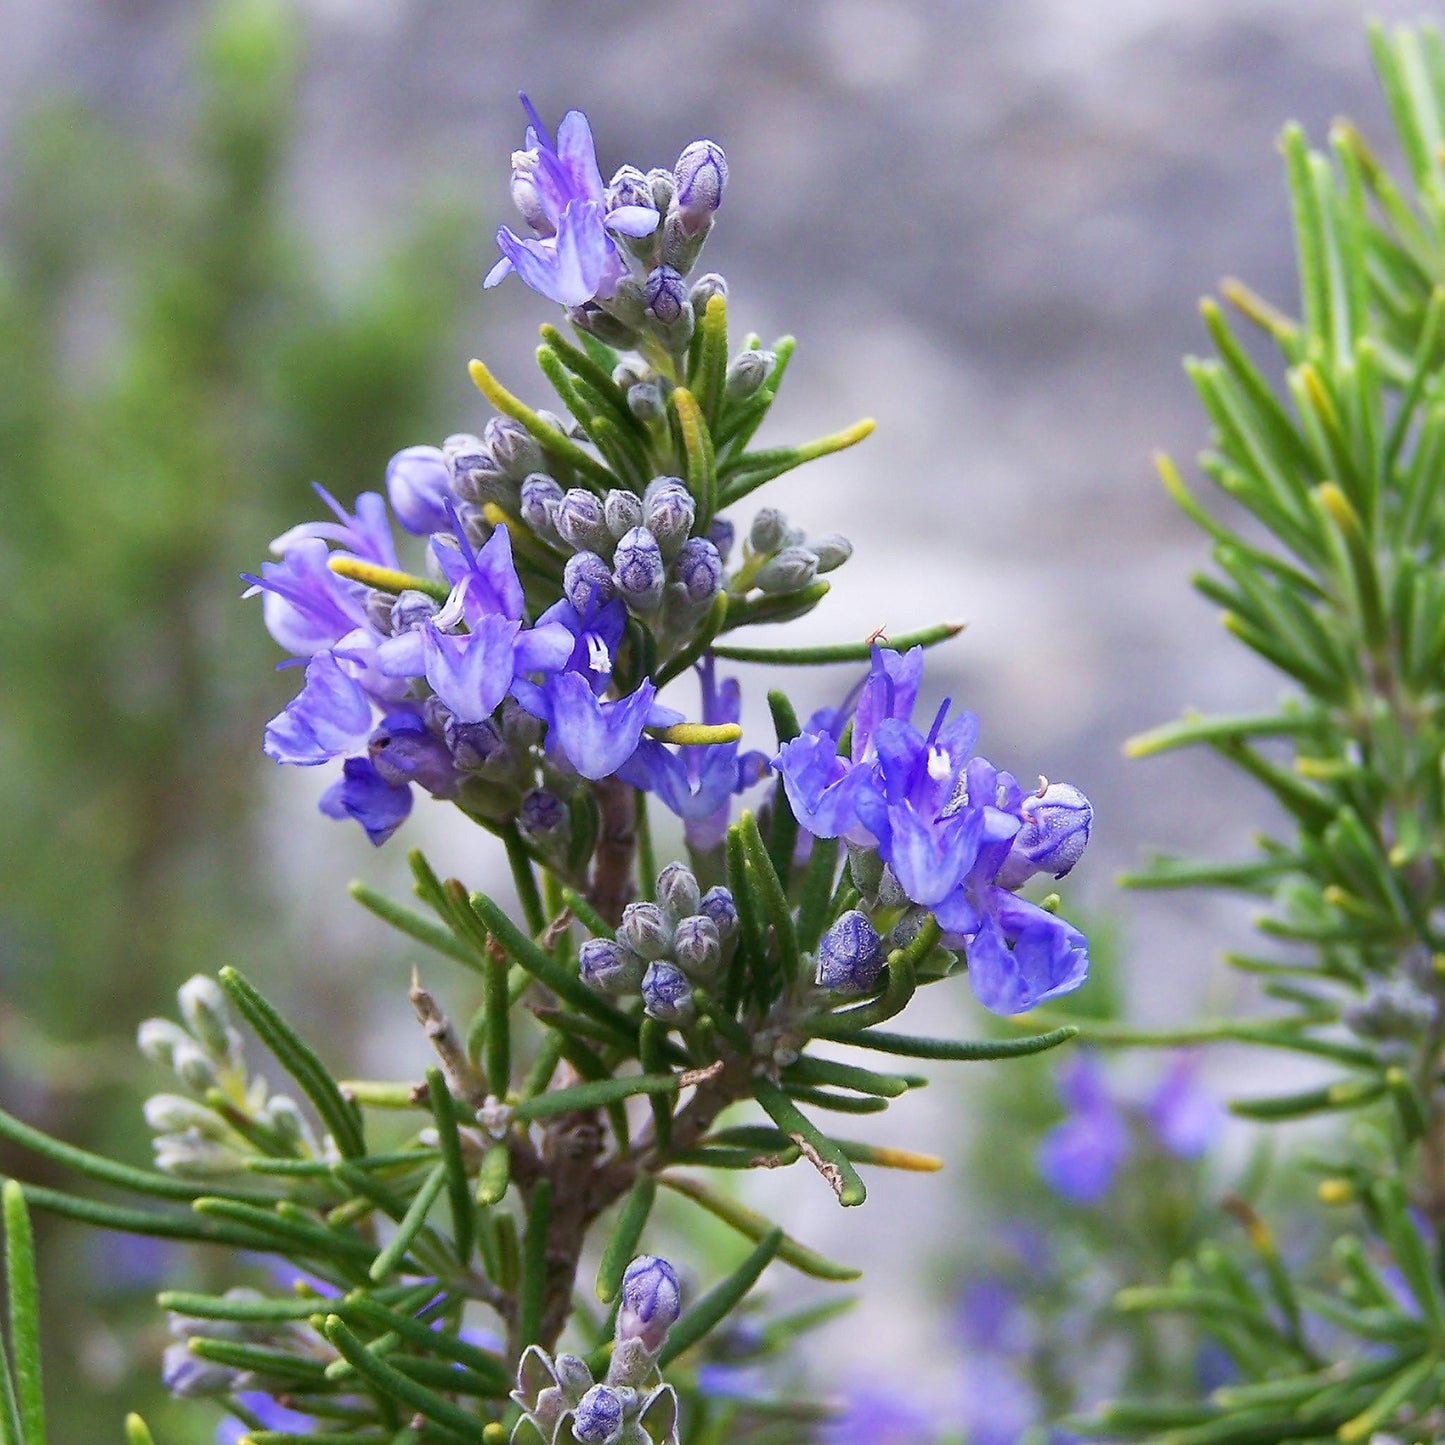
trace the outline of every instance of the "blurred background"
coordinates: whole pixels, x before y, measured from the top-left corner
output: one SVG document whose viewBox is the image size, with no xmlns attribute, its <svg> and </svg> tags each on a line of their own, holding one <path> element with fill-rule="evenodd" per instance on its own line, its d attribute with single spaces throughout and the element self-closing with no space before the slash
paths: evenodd
<svg viewBox="0 0 1445 1445">
<path fill-rule="evenodd" d="M 546 396 L 529 354 L 549 307 L 514 281 L 483 296 L 526 88 L 549 125 L 574 105 L 591 116 L 602 167 L 667 165 L 698 134 L 723 143 L 733 175 L 706 264 L 728 276 L 736 326 L 801 342 L 763 444 L 803 439 L 873 415 L 874 439 L 778 483 L 768 498 L 812 530 L 844 529 L 857 551 L 826 605 L 791 632 L 797 640 L 849 639 L 959 617 L 969 629 L 930 663 L 928 688 L 980 713 L 983 749 L 998 765 L 1078 782 L 1097 806 L 1095 841 L 1068 899 L 1111 943 L 1126 1013 L 1159 1024 L 1232 1007 L 1217 954 L 1247 936 L 1247 917 L 1199 898 L 1119 897 L 1111 878 L 1149 846 L 1227 856 L 1270 821 L 1259 800 L 1204 758 L 1125 763 L 1122 739 L 1189 706 L 1244 711 L 1273 695 L 1274 679 L 1233 647 L 1186 582 L 1204 549 L 1152 479 L 1151 450 L 1190 459 L 1205 437 L 1179 358 L 1203 342 L 1194 302 L 1230 273 L 1288 309 L 1296 291 L 1275 135 L 1293 117 L 1319 142 L 1341 112 L 1391 155 L 1357 6 L 1337 0 L 744 0 L 708 8 L 638 0 L 432 0 L 0 0 L 0 853 L 0 1106 L 66 1137 L 141 1157 L 134 1027 L 194 971 L 234 961 L 323 1035 L 337 1071 L 401 1076 L 421 1066 L 402 994 L 409 962 L 341 890 L 351 875 L 400 889 L 401 843 L 379 853 L 313 809 L 324 780 L 265 762 L 259 732 L 290 691 L 239 577 L 283 528 L 316 512 L 312 480 L 347 498 L 379 483 L 392 451 L 486 421 L 464 365 L 476 353 L 535 404 Z M 951 1157 L 944 1177 L 881 1179 L 861 1219 L 793 1180 L 765 1180 L 800 1235 L 843 1258 L 870 1261 L 868 1318 L 820 1335 L 819 1377 L 908 1367 L 923 1401 L 957 1392 L 958 1344 L 947 1346 L 960 1260 L 990 1229 L 964 1155 L 999 1086 L 953 1075 L 889 1117 L 892 1138 Z M 57 1438 L 120 1414 L 152 1389 L 160 1337 L 148 1299 L 164 1269 L 201 1279 L 216 1265 L 52 1229 L 48 1275 Z M 421 808 L 406 836 L 477 887 L 500 877 L 488 850 L 442 808 Z M 797 678 L 799 711 L 831 699 L 852 680 L 834 668 Z M 964 997 L 928 1026 L 978 1029 Z M 1418 5 L 1376 3 L 1383 19 L 1418 19 Z M 746 718 L 766 738 L 760 687 Z"/>
</svg>

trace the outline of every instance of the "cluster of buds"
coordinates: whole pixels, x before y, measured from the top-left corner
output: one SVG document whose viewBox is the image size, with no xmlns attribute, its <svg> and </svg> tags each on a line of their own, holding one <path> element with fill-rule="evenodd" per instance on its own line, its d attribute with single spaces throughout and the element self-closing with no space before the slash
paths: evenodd
<svg viewBox="0 0 1445 1445">
<path fill-rule="evenodd" d="M 150 1096 L 144 1106 L 145 1120 L 154 1133 L 155 1163 L 160 1170 L 187 1179 L 216 1179 L 246 1172 L 246 1159 L 261 1149 L 270 1154 L 297 1157 L 322 1157 L 322 1147 L 295 1101 L 283 1094 L 269 1095 L 264 1078 L 248 1079 L 240 1035 L 232 1024 L 224 993 L 212 979 L 197 974 L 178 991 L 178 1005 L 185 1027 L 164 1018 L 150 1018 L 138 1027 L 138 1046 L 150 1060 L 172 1069 L 186 1093 L 164 1092 Z"/>
<path fill-rule="evenodd" d="M 655 902 L 638 902 L 627 905 L 615 939 L 594 938 L 581 945 L 580 967 L 583 980 L 599 992 L 610 996 L 641 995 L 646 1013 L 664 1023 L 685 1025 L 695 1017 L 694 988 L 711 988 L 719 976 L 737 932 L 737 910 L 730 890 L 717 885 L 702 894 L 694 874 L 681 863 L 670 864 L 657 876 Z"/>
<path fill-rule="evenodd" d="M 623 1275 L 612 1353 L 606 1378 L 598 1383 L 581 1357 L 563 1353 L 553 1358 L 534 1344 L 523 1353 L 512 1398 L 524 1413 L 512 1435 L 513 1445 L 552 1445 L 570 1439 L 585 1445 L 678 1445 L 677 1400 L 671 1386 L 660 1383 L 658 1360 L 670 1329 L 680 1316 L 680 1292 L 676 1274 L 666 1260 L 646 1254 L 631 1261 Z"/>
<path fill-rule="evenodd" d="M 529 123 L 523 148 L 512 155 L 511 195 L 532 236 L 524 237 L 503 226 L 496 235 L 503 256 L 486 279 L 490 287 L 514 270 L 530 288 L 566 307 L 572 322 L 610 346 L 643 349 L 650 341 L 675 358 L 684 352 L 693 333 L 698 303 L 688 282 L 719 208 L 728 176 L 726 156 L 715 142 L 702 138 L 685 147 L 671 170 L 622 166 L 604 188 L 589 125 L 580 111 L 569 111 L 559 126 L 555 145 L 530 103 L 523 97 Z"/>
<path fill-rule="evenodd" d="M 726 585 L 730 592 L 740 594 L 756 588 L 767 594 L 779 595 L 797 592 L 810 585 L 819 575 L 832 571 L 848 560 L 852 553 L 852 544 L 840 533 L 826 533 L 810 538 L 803 529 L 792 526 L 783 512 L 775 508 L 763 508 L 755 515 L 739 566 L 728 576 Z"/>
<path fill-rule="evenodd" d="M 520 492 L 519 515 L 541 540 L 571 555 L 566 563 L 563 586 L 567 598 L 581 615 L 614 598 L 620 598 L 632 615 L 649 620 L 660 631 L 682 631 L 693 624 L 721 589 L 723 568 L 721 552 L 712 537 L 691 536 L 696 519 L 696 502 L 680 477 L 654 477 L 641 495 L 626 489 L 612 489 L 603 496 L 579 487 L 564 491 L 552 477 L 537 472 L 525 481 Z"/>
</svg>

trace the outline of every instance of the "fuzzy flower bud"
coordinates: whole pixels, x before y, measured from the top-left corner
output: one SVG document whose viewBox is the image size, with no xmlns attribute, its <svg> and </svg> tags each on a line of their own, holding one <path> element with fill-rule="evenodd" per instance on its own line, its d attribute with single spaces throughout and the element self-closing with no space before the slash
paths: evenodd
<svg viewBox="0 0 1445 1445">
<path fill-rule="evenodd" d="M 611 347 L 622 349 L 631 348 L 637 344 L 638 338 L 632 325 L 593 300 L 568 309 L 569 318 L 577 328 Z"/>
<path fill-rule="evenodd" d="M 228 1060 L 231 1052 L 232 1031 L 226 997 L 218 982 L 205 975 L 195 975 L 180 987 L 177 997 L 180 1013 L 191 1033 L 212 1058 L 222 1061 Z"/>
<path fill-rule="evenodd" d="M 654 611 L 661 599 L 665 581 L 665 570 L 661 552 L 656 540 L 645 527 L 635 527 L 626 533 L 618 542 L 614 553 L 612 579 L 617 591 L 633 610 L 642 613 Z"/>
<path fill-rule="evenodd" d="M 583 943 L 579 952 L 579 969 L 583 981 L 600 993 L 619 995 L 633 992 L 640 987 L 645 969 L 644 961 L 625 946 L 610 939 L 594 938 Z"/>
<path fill-rule="evenodd" d="M 656 384 L 649 382 L 640 382 L 630 387 L 627 392 L 627 403 L 634 416 L 644 423 L 659 421 L 665 414 L 665 407 L 660 389 Z"/>
<path fill-rule="evenodd" d="M 662 909 L 657 904 L 648 902 L 633 902 L 625 907 L 618 930 L 618 939 L 642 958 L 649 961 L 665 958 L 669 953 L 672 941 L 672 929 Z"/>
<path fill-rule="evenodd" d="M 1066 875 L 1082 855 L 1088 840 L 1092 821 L 1092 807 L 1082 792 L 1069 783 L 1045 784 L 1041 791 L 1026 798 L 1022 805 L 1023 823 L 997 876 L 998 887 L 1015 889 L 1037 872 L 1049 872 L 1057 878 Z"/>
<path fill-rule="evenodd" d="M 543 469 L 544 457 L 540 445 L 521 423 L 510 417 L 491 417 L 484 430 L 484 440 L 486 447 L 504 473 L 519 483 L 529 474 Z"/>
<path fill-rule="evenodd" d="M 727 298 L 728 288 L 725 278 L 717 273 L 705 273 L 694 282 L 689 294 L 689 298 L 697 314 L 705 314 L 709 302 L 715 294 Z"/>
<path fill-rule="evenodd" d="M 736 932 L 738 925 L 738 912 L 731 891 L 722 886 L 713 886 L 702 896 L 698 911 L 710 918 L 716 926 L 721 940 L 726 943 Z"/>
<path fill-rule="evenodd" d="M 716 549 L 720 558 L 726 560 L 732 549 L 736 536 L 736 530 L 733 523 L 725 517 L 717 517 L 710 523 L 706 536 Z"/>
<path fill-rule="evenodd" d="M 857 910 L 849 910 L 841 915 L 822 937 L 817 954 L 815 980 L 819 986 L 847 993 L 860 993 L 870 991 L 876 984 L 884 963 L 883 941 L 865 915 Z"/>
<path fill-rule="evenodd" d="M 696 606 L 706 605 L 717 593 L 722 585 L 723 565 L 719 551 L 712 541 L 702 538 L 691 538 L 686 541 L 674 560 L 670 572 L 671 578 L 682 586 L 690 603 Z"/>
<path fill-rule="evenodd" d="M 147 1058 L 166 1067 L 172 1067 L 175 1049 L 183 1042 L 192 1042 L 185 1030 L 171 1020 L 151 1017 L 140 1024 L 137 1031 L 137 1046 Z"/>
<path fill-rule="evenodd" d="M 507 745 L 501 732 L 489 718 L 475 723 L 462 723 L 449 713 L 444 724 L 444 739 L 457 767 L 467 770 L 476 770 L 494 758 L 506 755 Z"/>
<path fill-rule="evenodd" d="M 564 569 L 563 586 L 564 595 L 581 616 L 585 617 L 592 608 L 602 605 L 617 595 L 617 589 L 611 570 L 605 560 L 595 552 L 585 551 L 574 554 L 567 562 Z"/>
<path fill-rule="evenodd" d="M 568 811 L 564 802 L 555 794 L 545 789 L 534 788 L 523 797 L 518 809 L 517 822 L 523 834 L 534 842 L 550 842 L 565 832 L 568 821 Z"/>
<path fill-rule="evenodd" d="M 603 500 L 602 510 L 606 528 L 615 540 L 634 528 L 643 525 L 645 517 L 643 501 L 636 493 L 621 489 L 613 489 L 608 492 Z"/>
<path fill-rule="evenodd" d="M 724 393 L 730 400 L 739 401 L 747 399 L 755 394 L 769 375 L 775 362 L 775 355 L 771 351 L 747 350 L 739 353 L 728 366 L 724 381 Z"/>
<path fill-rule="evenodd" d="M 572 1432 L 576 1440 L 587 1445 L 613 1445 L 621 1439 L 624 1417 L 624 1401 L 620 1390 L 605 1384 L 591 1386 L 575 1408 L 572 1423 Z"/>
<path fill-rule="evenodd" d="M 185 1037 L 175 1045 L 171 1063 L 177 1076 L 187 1089 L 198 1095 L 204 1096 L 207 1090 L 219 1086 L 219 1081 L 215 1061 L 199 1044 L 189 1037 Z"/>
<path fill-rule="evenodd" d="M 691 985 L 685 975 L 673 964 L 665 960 L 657 960 L 649 965 L 641 983 L 641 993 L 646 1013 L 664 1023 L 689 1023 L 695 1014 L 691 993 Z"/>
<path fill-rule="evenodd" d="M 776 508 L 764 507 L 755 514 L 749 531 L 748 544 L 752 551 L 762 556 L 771 556 L 787 545 L 791 530 L 785 513 Z"/>
<path fill-rule="evenodd" d="M 419 628 L 438 613 L 440 606 L 436 600 L 427 594 L 413 589 L 405 589 L 393 599 L 388 618 L 392 635 L 400 635 Z"/>
<path fill-rule="evenodd" d="M 634 1259 L 625 1269 L 621 1287 L 621 1301 L 616 1323 L 616 1339 L 619 1344 L 627 1340 L 638 1340 L 653 1355 L 660 1350 L 671 1327 L 681 1315 L 680 1290 L 676 1273 L 667 1261 L 656 1256 L 644 1255 Z"/>
<path fill-rule="evenodd" d="M 721 960 L 721 941 L 716 924 L 705 915 L 697 914 L 680 920 L 675 930 L 673 944 L 673 957 L 684 972 L 701 983 L 707 984 L 716 973 Z"/>
<path fill-rule="evenodd" d="M 673 477 L 658 477 L 648 484 L 644 494 L 645 525 L 655 538 L 664 557 L 670 559 L 677 553 L 690 533 L 696 515 L 696 503 L 681 479 Z"/>
<path fill-rule="evenodd" d="M 789 546 L 765 563 L 754 576 L 753 584 L 768 594 L 784 594 L 798 591 L 807 586 L 814 580 L 818 570 L 818 557 L 810 550 L 801 546 Z"/>
<path fill-rule="evenodd" d="M 608 210 L 629 206 L 636 206 L 652 209 L 657 208 L 648 176 L 634 165 L 623 165 L 615 173 L 607 189 Z"/>
<path fill-rule="evenodd" d="M 697 912 L 700 900 L 700 892 L 697 879 L 690 869 L 680 862 L 673 862 L 664 867 L 656 878 L 656 896 L 669 922 L 675 925 L 681 919 Z"/>
<path fill-rule="evenodd" d="M 148 1097 L 143 1106 L 143 1113 L 147 1126 L 157 1134 L 177 1134 L 193 1130 L 204 1139 L 218 1139 L 226 1137 L 228 1130 L 223 1120 L 203 1104 L 180 1095 L 162 1093 Z"/>
<path fill-rule="evenodd" d="M 720 204 L 728 176 L 728 166 L 723 149 L 711 140 L 701 139 L 690 143 L 680 155 L 674 168 L 675 188 L 674 206 L 683 218 L 685 227 L 693 233 L 707 226 Z"/>
<path fill-rule="evenodd" d="M 808 540 L 808 549 L 817 557 L 817 572 L 821 574 L 829 572 L 840 566 L 850 558 L 853 552 L 853 547 L 850 541 L 840 533 L 832 532 Z"/>
<path fill-rule="evenodd" d="M 584 1360 L 575 1354 L 561 1353 L 553 1361 L 553 1371 L 559 1387 L 568 1401 L 574 1404 L 580 1401 L 592 1387 L 593 1381 L 591 1372 Z"/>
<path fill-rule="evenodd" d="M 523 481 L 520 492 L 519 508 L 522 519 L 531 530 L 546 541 L 558 540 L 555 520 L 564 496 L 563 490 L 555 480 L 544 473 L 532 473 Z"/>
<path fill-rule="evenodd" d="M 448 522 L 445 505 L 451 498 L 451 473 L 442 450 L 433 446 L 420 445 L 406 448 L 394 455 L 387 465 L 385 479 L 387 493 L 398 521 L 409 532 L 422 535 L 444 528 Z"/>
<path fill-rule="evenodd" d="M 611 546 L 612 538 L 605 519 L 603 503 L 591 492 L 580 488 L 574 488 L 567 491 L 560 501 L 553 518 L 553 524 L 560 537 L 577 551 L 605 552 Z"/>
<path fill-rule="evenodd" d="M 689 308 L 688 294 L 681 273 L 672 266 L 663 265 L 656 268 L 648 275 L 644 289 L 644 302 L 646 313 L 666 328 L 682 323 Z"/>
</svg>

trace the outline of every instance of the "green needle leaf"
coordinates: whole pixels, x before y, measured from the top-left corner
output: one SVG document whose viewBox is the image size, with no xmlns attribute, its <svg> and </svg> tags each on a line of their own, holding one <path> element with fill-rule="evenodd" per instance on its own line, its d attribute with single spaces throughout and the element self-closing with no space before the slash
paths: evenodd
<svg viewBox="0 0 1445 1445">
<path fill-rule="evenodd" d="M 765 1078 L 760 1077 L 753 1080 L 753 1095 L 782 1131 L 789 1136 L 832 1187 L 841 1204 L 847 1207 L 862 1204 L 866 1197 L 866 1186 L 841 1148 L 814 1125 L 782 1090 Z"/>
<path fill-rule="evenodd" d="M 233 967 L 224 967 L 219 974 L 220 982 L 246 1020 L 307 1095 L 330 1131 L 340 1152 L 348 1158 L 363 1157 L 367 1151 L 357 1110 L 342 1095 L 336 1083 L 314 1051 L 299 1038 L 269 1002 Z"/>
<path fill-rule="evenodd" d="M 598 1300 L 609 1305 L 617 1296 L 626 1266 L 637 1253 L 637 1245 L 650 1214 L 656 1191 L 656 1182 L 651 1175 L 641 1174 L 624 1201 L 612 1233 L 604 1249 L 598 1268 L 595 1290 Z"/>
<path fill-rule="evenodd" d="M 26 1445 L 45 1445 L 46 1429 L 42 1387 L 38 1285 L 33 1237 L 23 1190 L 17 1182 L 8 1179 L 0 1192 L 3 1205 L 6 1273 L 11 1354 L 13 1362 L 14 1401 L 20 1420 L 20 1437 Z"/>
</svg>

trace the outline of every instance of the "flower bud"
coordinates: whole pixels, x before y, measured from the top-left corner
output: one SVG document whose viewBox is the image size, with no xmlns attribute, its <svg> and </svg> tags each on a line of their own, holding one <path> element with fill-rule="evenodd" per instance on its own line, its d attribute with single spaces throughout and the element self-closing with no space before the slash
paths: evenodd
<svg viewBox="0 0 1445 1445">
<path fill-rule="evenodd" d="M 648 484 L 644 494 L 645 524 L 656 540 L 664 558 L 671 559 L 679 550 L 690 533 L 696 514 L 696 503 L 681 479 L 673 477 L 658 477 Z"/>
<path fill-rule="evenodd" d="M 671 205 L 675 193 L 676 183 L 672 171 L 660 168 L 654 168 L 647 173 L 646 179 L 651 190 L 654 207 L 660 212 L 665 213 Z"/>
<path fill-rule="evenodd" d="M 649 272 L 644 289 L 644 303 L 647 314 L 668 329 L 681 323 L 690 309 L 687 290 L 680 272 L 672 266 L 662 265 Z"/>
<path fill-rule="evenodd" d="M 648 176 L 635 166 L 623 165 L 615 173 L 607 188 L 606 195 L 609 210 L 627 206 L 634 206 L 655 209 L 656 205 Z"/>
<path fill-rule="evenodd" d="M 555 480 L 544 473 L 532 473 L 521 484 L 519 509 L 522 519 L 531 530 L 544 540 L 553 541 L 560 539 L 554 522 L 564 495 L 563 490 Z"/>
<path fill-rule="evenodd" d="M 721 960 L 721 941 L 716 924 L 705 915 L 697 914 L 685 918 L 677 924 L 673 942 L 673 957 L 683 971 L 700 983 L 707 985 L 715 975 Z"/>
<path fill-rule="evenodd" d="M 204 1139 L 216 1140 L 228 1137 L 229 1131 L 223 1120 L 209 1108 L 195 1100 L 177 1094 L 161 1093 L 145 1099 L 143 1113 L 147 1126 L 155 1133 L 163 1135 L 180 1134 L 191 1130 Z"/>
<path fill-rule="evenodd" d="M 1370 979 L 1363 998 L 1346 1006 L 1342 1015 L 1343 1022 L 1359 1037 L 1383 1042 L 1418 1038 L 1435 1022 L 1437 1011 L 1436 1003 L 1409 978 Z"/>
<path fill-rule="evenodd" d="M 665 580 L 665 570 L 661 552 L 651 533 L 645 527 L 634 527 L 618 541 L 614 552 L 612 579 L 617 591 L 635 612 L 646 613 L 655 610 L 661 599 Z"/>
<path fill-rule="evenodd" d="M 728 287 L 725 278 L 717 273 L 705 273 L 694 282 L 689 295 L 696 314 L 705 315 L 709 301 L 715 295 L 720 295 L 726 298 L 728 294 Z"/>
<path fill-rule="evenodd" d="M 688 1023 L 695 1015 L 689 980 L 675 965 L 663 959 L 650 963 L 640 985 L 645 1010 L 649 1015 L 665 1023 Z"/>
<path fill-rule="evenodd" d="M 750 549 L 760 556 L 771 556 L 786 547 L 790 531 L 786 514 L 776 508 L 764 507 L 755 514 L 750 528 L 748 542 Z"/>
<path fill-rule="evenodd" d="M 622 489 L 613 489 L 608 492 L 603 500 L 602 509 L 607 530 L 615 538 L 619 538 L 633 528 L 642 525 L 644 520 L 644 508 L 642 500 L 636 493 Z"/>
<path fill-rule="evenodd" d="M 500 416 L 491 418 L 484 429 L 484 443 L 503 473 L 519 483 L 529 474 L 543 469 L 545 459 L 540 445 L 521 423 L 510 417 Z"/>
<path fill-rule="evenodd" d="M 634 327 L 623 317 L 616 315 L 613 309 L 603 307 L 593 300 L 568 309 L 569 318 L 577 328 L 607 345 L 619 349 L 629 349 L 637 345 L 638 337 Z M 614 296 L 613 305 L 617 302 Z"/>
<path fill-rule="evenodd" d="M 575 1408 L 572 1423 L 572 1432 L 575 1439 L 585 1445 L 613 1445 L 621 1439 L 624 1417 L 623 1397 L 620 1391 L 606 1384 L 591 1386 Z"/>
<path fill-rule="evenodd" d="M 193 1354 L 186 1343 L 175 1343 L 164 1349 L 162 1357 L 161 1379 L 164 1387 L 175 1397 L 191 1399 L 223 1395 L 231 1392 L 241 1377 L 241 1371 L 200 1358 Z"/>
<path fill-rule="evenodd" d="M 201 1181 L 232 1177 L 246 1172 L 243 1158 L 222 1143 L 206 1138 L 194 1128 L 181 1132 L 158 1135 L 154 1141 L 154 1161 L 157 1169 L 178 1178 Z"/>
<path fill-rule="evenodd" d="M 789 546 L 767 561 L 754 576 L 752 584 L 768 594 L 785 594 L 798 591 L 813 582 L 818 570 L 818 557 L 810 550 L 801 546 Z"/>
<path fill-rule="evenodd" d="M 590 611 L 613 599 L 618 594 L 611 570 L 605 560 L 594 552 L 575 553 L 567 562 L 564 569 L 563 586 L 564 595 L 581 616 L 586 617 Z"/>
<path fill-rule="evenodd" d="M 857 910 L 849 910 L 841 915 L 822 937 L 817 954 L 815 980 L 819 986 L 846 993 L 860 993 L 870 991 L 876 984 L 884 963 L 884 952 L 881 938 L 865 915 Z"/>
<path fill-rule="evenodd" d="M 211 1057 L 220 1063 L 230 1058 L 232 1032 L 226 996 L 218 983 L 208 976 L 197 974 L 180 987 L 177 997 L 180 1013 L 191 1033 Z"/>
<path fill-rule="evenodd" d="M 658 1257 L 643 1254 L 628 1265 L 623 1275 L 615 1333 L 617 1343 L 633 1339 L 640 1341 L 649 1352 L 654 1354 L 660 1350 L 671 1327 L 681 1315 L 680 1290 L 676 1273 L 668 1262 Z"/>
<path fill-rule="evenodd" d="M 489 501 L 504 501 L 511 495 L 513 484 L 481 441 L 471 434 L 459 434 L 446 440 L 443 449 L 448 458 L 452 476 L 451 490 L 460 501 L 476 505 Z"/>
<path fill-rule="evenodd" d="M 510 194 L 514 204 L 528 226 L 540 235 L 548 236 L 554 233 L 554 227 L 549 219 L 535 178 L 540 159 L 538 150 L 534 149 L 513 152 L 511 162 Z"/>
<path fill-rule="evenodd" d="M 552 521 L 558 534 L 566 543 L 577 551 L 605 552 L 611 546 L 612 538 L 605 521 L 602 502 L 592 493 L 580 488 L 573 488 L 566 492 L 558 505 Z"/>
<path fill-rule="evenodd" d="M 657 877 L 655 889 L 657 900 L 671 924 L 698 911 L 700 895 L 697 879 L 690 869 L 680 862 L 673 862 L 664 867 Z"/>
<path fill-rule="evenodd" d="M 656 384 L 649 382 L 640 382 L 630 387 L 627 392 L 627 402 L 630 410 L 641 422 L 649 423 L 661 420 L 665 413 L 665 406 L 660 388 Z"/>
<path fill-rule="evenodd" d="M 198 1043 L 186 1035 L 175 1046 L 172 1059 L 172 1066 L 177 1076 L 187 1089 L 203 1097 L 208 1090 L 220 1086 L 215 1061 Z"/>
<path fill-rule="evenodd" d="M 717 928 L 721 941 L 725 943 L 735 934 L 738 926 L 738 915 L 733 896 L 729 890 L 722 886 L 714 886 L 705 893 L 700 901 L 699 912 L 710 918 Z"/>
<path fill-rule="evenodd" d="M 739 353 L 728 366 L 724 381 L 724 393 L 728 399 L 736 401 L 744 400 L 754 395 L 770 374 L 775 362 L 774 352 L 759 350 L 747 350 Z"/>
<path fill-rule="evenodd" d="M 1082 854 L 1088 841 L 1092 820 L 1092 807 L 1080 789 L 1066 783 L 1046 784 L 1040 792 L 1025 798 L 1021 810 L 1023 823 L 996 878 L 998 887 L 1014 889 L 1038 872 L 1048 872 L 1058 879 L 1068 873 Z"/>
<path fill-rule="evenodd" d="M 640 987 L 645 969 L 643 960 L 622 944 L 606 938 L 593 938 L 583 943 L 579 951 L 579 970 L 583 981 L 600 993 L 615 995 L 631 993 Z"/>
<path fill-rule="evenodd" d="M 550 842 L 565 834 L 569 816 L 565 803 L 555 794 L 545 789 L 534 788 L 523 797 L 519 806 L 517 820 L 519 828 L 528 839 L 536 843 Z"/>
<path fill-rule="evenodd" d="M 667 957 L 672 941 L 672 929 L 662 909 L 657 904 L 648 902 L 633 902 L 624 907 L 622 919 L 617 931 L 619 940 L 645 960 L 651 961 Z"/>
<path fill-rule="evenodd" d="M 719 591 L 722 583 L 723 564 L 717 548 L 711 541 L 703 538 L 689 538 L 674 559 L 670 576 L 684 588 L 689 602 L 696 606 L 707 605 Z"/>
<path fill-rule="evenodd" d="M 449 713 L 444 724 L 444 740 L 451 753 L 456 766 L 465 770 L 475 770 L 494 758 L 507 753 L 506 742 L 497 726 L 488 718 L 474 723 L 462 723 Z"/>
<path fill-rule="evenodd" d="M 182 1042 L 192 1042 L 185 1030 L 171 1020 L 151 1017 L 140 1024 L 137 1031 L 137 1046 L 147 1058 L 166 1067 L 172 1067 L 175 1048 Z"/>
<path fill-rule="evenodd" d="M 817 572 L 821 574 L 829 572 L 840 566 L 851 557 L 853 550 L 851 542 L 840 533 L 832 532 L 808 540 L 808 549 L 817 557 Z"/>
<path fill-rule="evenodd" d="M 684 220 L 685 226 L 693 232 L 705 228 L 720 204 L 728 176 L 728 166 L 723 149 L 711 140 L 702 139 L 693 142 L 683 150 L 674 168 L 675 188 L 674 207 Z"/>
<path fill-rule="evenodd" d="M 433 446 L 420 445 L 406 448 L 391 457 L 386 469 L 385 482 L 388 496 L 397 519 L 407 531 L 422 535 L 445 528 L 449 524 L 445 504 L 451 497 L 451 475 L 443 451 Z"/>
<path fill-rule="evenodd" d="M 393 599 L 389 614 L 389 622 L 392 635 L 399 635 L 419 628 L 439 612 L 440 604 L 428 594 L 412 589 L 405 589 Z"/>
<path fill-rule="evenodd" d="M 569 1404 L 576 1405 L 593 1386 L 592 1374 L 585 1361 L 575 1354 L 561 1353 L 553 1361 L 553 1373 L 558 1385 Z"/>
<path fill-rule="evenodd" d="M 278 1135 L 296 1148 L 312 1144 L 310 1130 L 296 1102 L 287 1095 L 278 1094 L 271 1097 L 262 1110 L 262 1117 Z"/>
<path fill-rule="evenodd" d="M 729 519 L 720 516 L 713 519 L 706 534 L 706 539 L 712 542 L 720 558 L 725 561 L 729 555 L 735 542 L 735 526 Z"/>
</svg>

